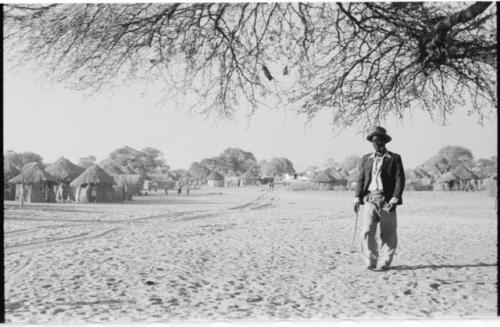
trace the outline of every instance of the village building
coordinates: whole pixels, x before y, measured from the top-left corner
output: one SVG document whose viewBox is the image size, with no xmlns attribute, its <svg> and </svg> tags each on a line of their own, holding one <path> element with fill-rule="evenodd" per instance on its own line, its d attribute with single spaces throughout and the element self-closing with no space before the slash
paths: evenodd
<svg viewBox="0 0 500 327">
<path fill-rule="evenodd" d="M 236 173 L 234 171 L 230 170 L 224 177 L 224 181 L 225 187 L 236 187 L 240 186 L 240 179 Z"/>
<path fill-rule="evenodd" d="M 207 182 L 208 186 L 213 187 L 224 187 L 224 177 L 219 173 L 215 171 L 212 171 L 207 177 Z"/>
<path fill-rule="evenodd" d="M 57 178 L 57 184 L 55 187 L 56 201 L 61 202 L 70 201 L 74 201 L 76 188 L 70 186 L 71 181 L 81 174 L 85 169 L 73 163 L 67 159 L 63 157 L 61 157 L 53 163 L 49 165 L 45 169 L 45 171 Z"/>
<path fill-rule="evenodd" d="M 326 169 L 322 171 L 315 177 L 314 176 L 313 182 L 319 186 L 319 190 L 345 190 L 347 181 L 335 168 L 331 167 Z"/>
<path fill-rule="evenodd" d="M 249 170 L 240 176 L 241 184 L 242 186 L 257 185 L 258 185 L 258 181 L 259 179 L 257 175 L 255 174 L 250 170 Z"/>
<path fill-rule="evenodd" d="M 16 185 L 15 192 L 15 200 L 18 201 L 33 202 L 55 202 L 55 196 L 54 187 L 57 183 L 57 178 L 46 172 L 40 163 L 31 163 L 24 166 L 21 173 L 15 177 L 9 180 L 9 183 Z"/>
<path fill-rule="evenodd" d="M 70 185 L 76 187 L 75 197 L 75 201 L 80 202 L 110 202 L 115 199 L 113 187 L 115 183 L 114 179 L 100 167 L 94 163 L 75 179 L 71 183 Z"/>
</svg>

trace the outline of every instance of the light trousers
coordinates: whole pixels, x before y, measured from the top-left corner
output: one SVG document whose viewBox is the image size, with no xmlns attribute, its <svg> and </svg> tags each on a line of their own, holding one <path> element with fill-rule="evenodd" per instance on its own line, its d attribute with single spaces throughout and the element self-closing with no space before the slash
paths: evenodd
<svg viewBox="0 0 500 327">
<path fill-rule="evenodd" d="M 392 212 L 388 212 L 379 207 L 379 205 L 369 202 L 365 202 L 361 231 L 362 241 L 362 253 L 365 259 L 366 264 L 376 265 L 380 254 L 381 266 L 388 266 L 391 264 L 397 245 L 397 221 L 396 208 Z M 376 237 L 377 227 L 380 223 L 380 237 L 381 243 L 379 248 Z"/>
</svg>

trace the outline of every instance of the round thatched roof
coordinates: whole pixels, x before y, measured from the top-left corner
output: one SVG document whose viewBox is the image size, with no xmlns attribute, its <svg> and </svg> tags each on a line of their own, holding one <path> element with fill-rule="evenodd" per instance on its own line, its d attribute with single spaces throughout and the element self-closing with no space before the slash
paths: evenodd
<svg viewBox="0 0 500 327">
<path fill-rule="evenodd" d="M 224 180 L 224 177 L 219 173 L 215 171 L 214 171 L 207 176 L 207 180 Z"/>
<path fill-rule="evenodd" d="M 434 178 L 431 174 L 422 168 L 419 167 L 414 170 L 416 171 L 421 175 L 422 175 L 423 178 L 430 178 L 430 179 Z"/>
<path fill-rule="evenodd" d="M 339 174 L 340 174 L 343 179 L 347 181 L 349 178 L 349 173 L 344 170 L 345 169 L 340 168 L 336 169 Z"/>
<path fill-rule="evenodd" d="M 414 180 L 418 180 L 423 178 L 423 176 L 418 170 L 414 169 L 407 169 L 405 172 L 405 176 L 408 181 Z"/>
<path fill-rule="evenodd" d="M 45 171 L 52 175 L 60 180 L 66 180 L 64 179 L 72 180 L 82 173 L 85 169 L 79 166 L 74 164 L 67 159 L 61 157 L 56 161 L 45 168 Z"/>
<path fill-rule="evenodd" d="M 111 175 L 115 174 L 120 175 L 120 174 L 124 174 L 124 172 L 112 159 L 108 158 L 103 160 L 99 163 L 99 165 L 100 167 L 104 169 L 107 173 Z"/>
<path fill-rule="evenodd" d="M 97 184 L 103 184 L 114 185 L 114 179 L 107 172 L 97 165 L 93 164 L 82 173 L 75 179 L 71 182 L 70 186 L 77 186 L 90 183 Z"/>
<path fill-rule="evenodd" d="M 454 181 L 458 179 L 458 177 L 451 172 L 446 172 L 448 173 L 445 173 L 438 178 L 437 181 L 438 182 L 442 183 L 443 182 L 449 182 Z"/>
<path fill-rule="evenodd" d="M 319 173 L 313 180 L 317 183 L 329 183 L 346 181 L 346 180 L 336 169 L 332 168 L 328 168 Z"/>
<path fill-rule="evenodd" d="M 10 180 L 9 179 L 9 183 L 13 183 L 17 184 L 22 182 L 26 184 L 31 184 L 41 182 L 52 182 L 56 183 L 58 179 L 45 171 L 44 172 L 42 165 L 38 163 L 31 163 L 24 166 L 21 174 L 18 175 Z"/>
<path fill-rule="evenodd" d="M 244 174 L 239 177 L 242 179 L 257 179 L 258 177 L 250 170 L 249 170 L 244 173 Z"/>
<path fill-rule="evenodd" d="M 479 179 L 480 178 L 469 169 L 462 165 L 460 165 L 452 171 L 454 175 L 458 177 L 463 180 Z"/>
<path fill-rule="evenodd" d="M 38 166 L 43 169 L 43 167 L 41 163 L 37 162 L 31 162 L 26 164 L 21 168 L 23 171 L 34 166 Z"/>
</svg>

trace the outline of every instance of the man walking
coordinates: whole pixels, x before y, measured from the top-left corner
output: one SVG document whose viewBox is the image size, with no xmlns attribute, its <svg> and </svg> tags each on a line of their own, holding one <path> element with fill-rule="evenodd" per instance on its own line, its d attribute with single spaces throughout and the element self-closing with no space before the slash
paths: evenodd
<svg viewBox="0 0 500 327">
<path fill-rule="evenodd" d="M 385 146 L 392 139 L 383 127 L 375 127 L 373 131 L 366 137 L 373 145 L 375 152 L 363 156 L 359 166 L 355 197 L 354 212 L 358 213 L 360 205 L 365 204 L 362 220 L 362 252 L 365 257 L 366 268 L 371 270 L 376 268 L 379 257 L 379 250 L 376 238 L 377 223 L 380 223 L 380 270 L 388 270 L 392 261 L 397 245 L 397 225 L 396 206 L 402 204 L 402 195 L 405 184 L 405 175 L 400 155 L 387 150 Z"/>
</svg>

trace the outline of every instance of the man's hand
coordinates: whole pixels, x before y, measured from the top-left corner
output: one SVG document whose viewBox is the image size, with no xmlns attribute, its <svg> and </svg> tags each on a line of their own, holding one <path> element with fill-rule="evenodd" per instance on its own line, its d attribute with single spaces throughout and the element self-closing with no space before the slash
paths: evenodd
<svg viewBox="0 0 500 327">
<path fill-rule="evenodd" d="M 385 211 L 389 212 L 393 212 L 396 208 L 397 205 L 394 203 L 389 202 L 389 203 L 386 204 L 384 210 L 385 208 Z"/>
<path fill-rule="evenodd" d="M 399 199 L 394 197 L 384 206 L 385 211 L 389 212 L 393 212 L 396 208 L 398 200 Z"/>
</svg>

